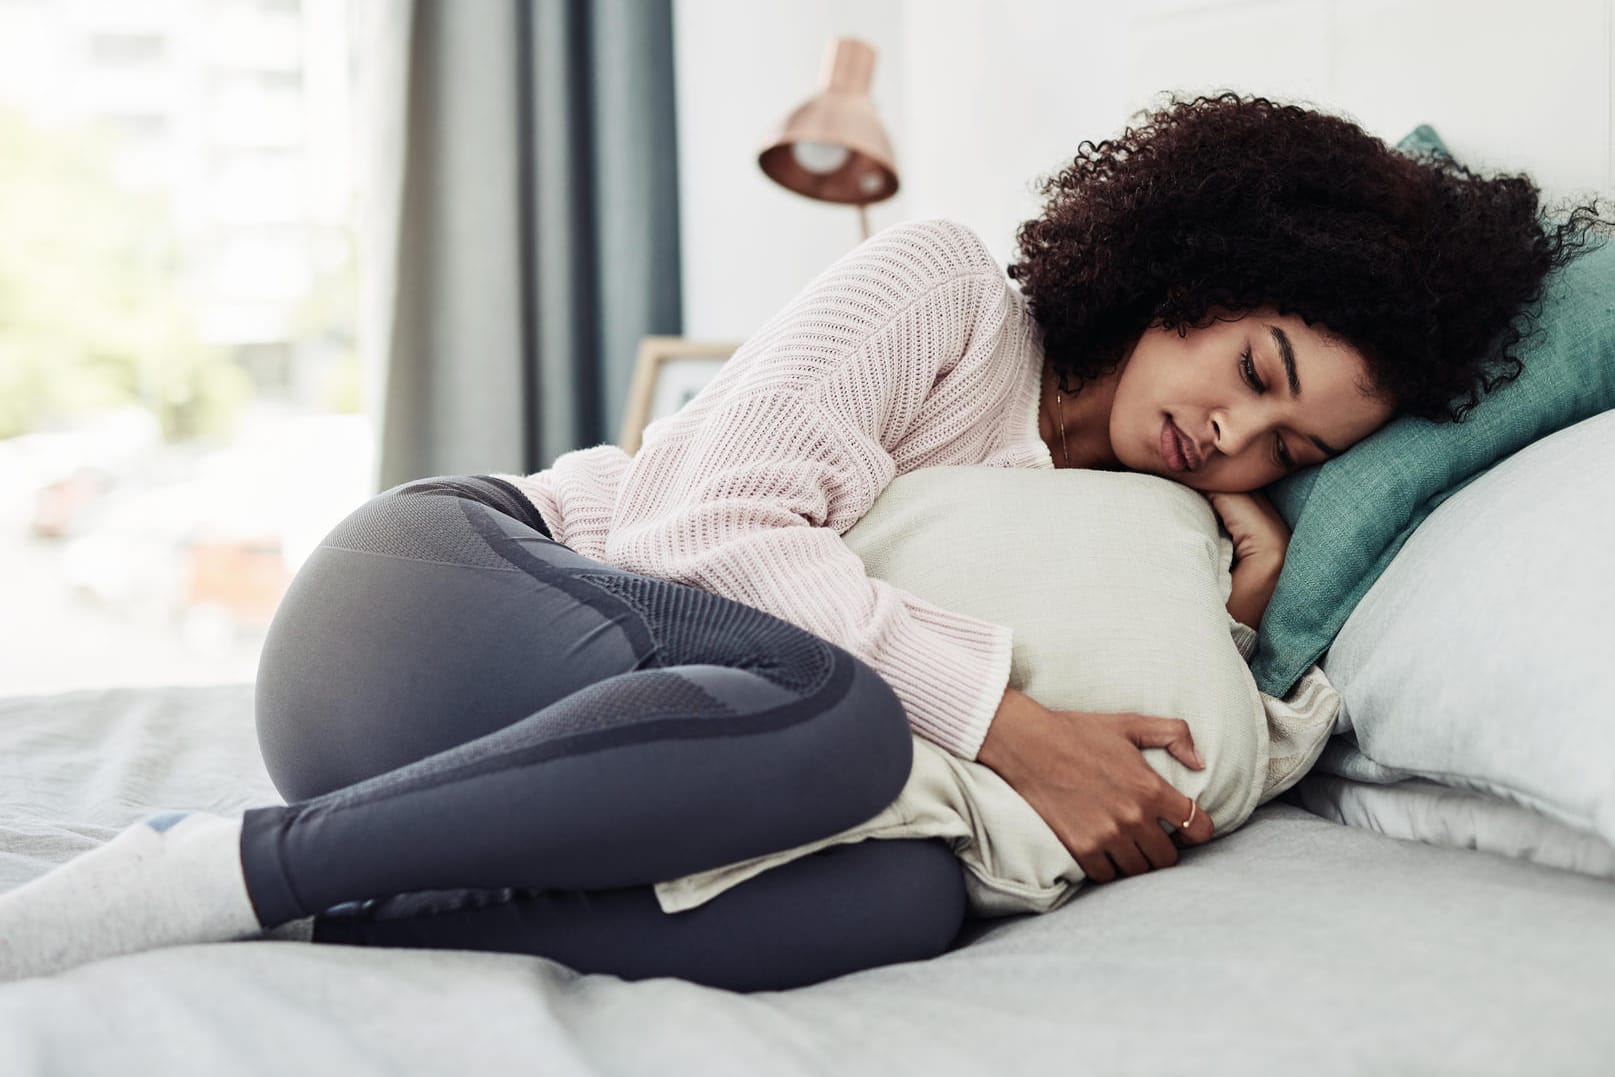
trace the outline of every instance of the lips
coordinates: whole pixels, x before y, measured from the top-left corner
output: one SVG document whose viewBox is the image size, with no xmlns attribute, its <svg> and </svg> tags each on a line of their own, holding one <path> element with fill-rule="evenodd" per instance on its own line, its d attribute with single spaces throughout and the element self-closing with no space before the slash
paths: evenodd
<svg viewBox="0 0 1615 1077">
<path fill-rule="evenodd" d="M 1174 469 L 1185 468 L 1190 471 L 1194 471 L 1200 466 L 1201 460 L 1193 444 L 1174 423 L 1169 416 L 1163 428 L 1162 443 L 1163 455 Z"/>
</svg>

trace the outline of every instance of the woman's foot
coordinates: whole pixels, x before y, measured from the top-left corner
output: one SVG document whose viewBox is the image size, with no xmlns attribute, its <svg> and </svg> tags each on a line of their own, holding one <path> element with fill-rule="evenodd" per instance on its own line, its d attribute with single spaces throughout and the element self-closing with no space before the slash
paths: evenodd
<svg viewBox="0 0 1615 1077">
<path fill-rule="evenodd" d="M 51 974 L 99 959 L 161 947 L 259 936 L 262 929 L 247 893 L 239 852 L 242 819 L 201 812 L 166 812 L 129 826 L 106 844 L 0 896 L 0 982 Z"/>
</svg>

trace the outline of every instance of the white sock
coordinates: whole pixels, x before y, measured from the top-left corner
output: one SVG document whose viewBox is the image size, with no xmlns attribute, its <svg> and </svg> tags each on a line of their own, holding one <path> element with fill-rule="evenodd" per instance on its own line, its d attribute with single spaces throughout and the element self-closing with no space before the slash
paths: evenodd
<svg viewBox="0 0 1615 1077">
<path fill-rule="evenodd" d="M 312 942 L 315 922 L 314 916 L 289 921 L 276 927 L 262 931 L 262 938 L 266 940 L 283 941 Z"/>
<path fill-rule="evenodd" d="M 262 931 L 246 890 L 239 849 L 242 819 L 201 812 L 166 812 L 128 827 L 106 844 L 0 896 L 0 982 L 55 973 L 94 960 L 167 946 L 255 937 Z"/>
</svg>

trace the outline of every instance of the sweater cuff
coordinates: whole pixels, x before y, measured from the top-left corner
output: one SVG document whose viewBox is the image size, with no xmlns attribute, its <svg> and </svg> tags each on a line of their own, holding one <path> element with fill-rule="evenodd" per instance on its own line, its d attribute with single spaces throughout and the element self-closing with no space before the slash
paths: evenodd
<svg viewBox="0 0 1615 1077">
<path fill-rule="evenodd" d="M 1010 680 L 1012 629 L 934 607 L 910 606 L 911 624 L 921 631 L 896 633 L 887 639 L 878 671 L 894 690 L 903 704 L 912 731 L 960 758 L 974 761 Z"/>
</svg>

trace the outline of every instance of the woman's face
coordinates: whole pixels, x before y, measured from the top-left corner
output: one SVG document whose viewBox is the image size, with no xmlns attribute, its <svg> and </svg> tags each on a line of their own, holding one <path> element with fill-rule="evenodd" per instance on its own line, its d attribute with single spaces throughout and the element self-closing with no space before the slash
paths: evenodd
<svg viewBox="0 0 1615 1077">
<path fill-rule="evenodd" d="M 1238 493 L 1262 487 L 1298 469 L 1330 458 L 1384 425 L 1395 411 L 1389 402 L 1361 395 L 1358 384 L 1369 384 L 1367 363 L 1353 347 L 1331 339 L 1296 315 L 1281 315 L 1267 306 L 1230 321 L 1217 320 L 1180 338 L 1176 331 L 1153 327 L 1144 332 L 1118 374 L 1109 419 L 1111 449 L 1124 468 L 1163 475 L 1198 490 Z M 1235 317 L 1225 310 L 1214 310 L 1216 317 Z"/>
</svg>

